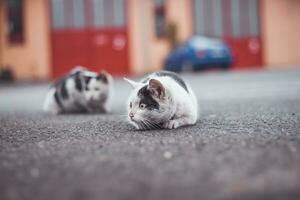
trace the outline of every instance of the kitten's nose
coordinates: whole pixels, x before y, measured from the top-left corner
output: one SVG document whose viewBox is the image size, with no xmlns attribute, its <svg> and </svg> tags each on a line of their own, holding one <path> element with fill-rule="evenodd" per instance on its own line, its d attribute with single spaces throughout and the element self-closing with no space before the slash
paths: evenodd
<svg viewBox="0 0 300 200">
<path fill-rule="evenodd" d="M 129 116 L 131 119 L 134 117 L 134 114 L 131 112 L 130 111 Z"/>
</svg>

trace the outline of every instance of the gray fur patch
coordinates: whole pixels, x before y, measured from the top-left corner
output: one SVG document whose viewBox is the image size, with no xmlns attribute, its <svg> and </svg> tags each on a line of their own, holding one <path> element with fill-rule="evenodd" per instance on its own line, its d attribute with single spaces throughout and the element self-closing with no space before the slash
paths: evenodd
<svg viewBox="0 0 300 200">
<path fill-rule="evenodd" d="M 58 106 L 62 109 L 63 109 L 63 106 L 60 99 L 57 91 L 55 91 L 54 96 L 56 102 Z"/>
<path fill-rule="evenodd" d="M 159 103 L 153 98 L 151 93 L 147 88 L 147 86 L 142 87 L 138 92 L 138 96 L 140 97 L 140 103 L 142 103 L 146 105 L 146 108 L 151 110 L 152 109 L 159 109 Z"/>
<path fill-rule="evenodd" d="M 161 77 L 167 76 L 171 78 L 176 82 L 189 93 L 187 86 L 180 76 L 177 74 L 173 72 L 165 71 L 158 71 L 160 72 L 155 72 L 155 74 L 156 76 Z"/>
<path fill-rule="evenodd" d="M 75 84 L 75 88 L 80 92 L 82 92 L 83 88 L 82 83 L 80 76 L 80 72 L 76 72 L 74 76 Z"/>
<path fill-rule="evenodd" d="M 61 94 L 61 97 L 64 99 L 68 99 L 69 97 L 69 96 L 66 86 L 66 81 L 67 80 L 63 81 L 61 87 L 61 92 L 60 90 Z"/>
</svg>

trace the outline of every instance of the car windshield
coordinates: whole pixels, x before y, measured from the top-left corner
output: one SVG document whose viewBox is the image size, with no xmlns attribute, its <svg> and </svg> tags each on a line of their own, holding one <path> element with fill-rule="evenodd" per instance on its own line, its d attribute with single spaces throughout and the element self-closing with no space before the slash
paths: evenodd
<svg viewBox="0 0 300 200">
<path fill-rule="evenodd" d="M 211 49 L 221 49 L 222 47 L 222 42 L 220 40 L 216 39 L 209 38 L 203 37 L 193 37 L 189 42 L 192 47 L 200 50 Z"/>
</svg>

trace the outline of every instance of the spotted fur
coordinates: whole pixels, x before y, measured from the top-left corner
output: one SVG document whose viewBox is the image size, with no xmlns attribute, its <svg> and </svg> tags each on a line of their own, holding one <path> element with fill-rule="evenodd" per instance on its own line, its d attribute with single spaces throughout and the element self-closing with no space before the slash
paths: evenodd
<svg viewBox="0 0 300 200">
<path fill-rule="evenodd" d="M 197 100 L 191 87 L 178 75 L 176 73 L 164 71 L 160 71 L 149 75 L 139 82 L 131 81 L 133 80 L 126 79 L 133 88 L 133 90 L 128 100 L 128 121 L 138 129 L 154 129 L 163 128 L 172 129 L 187 125 L 191 125 L 196 123 L 198 115 L 198 105 Z"/>
<path fill-rule="evenodd" d="M 82 112 L 94 113 L 98 113 L 107 112 L 109 109 L 109 104 L 112 91 L 112 78 L 109 74 L 105 72 L 101 72 L 98 74 L 81 67 L 78 67 L 74 69 L 67 75 L 54 83 L 49 90 L 46 97 L 43 108 L 45 112 L 57 114 L 61 113 Z"/>
</svg>

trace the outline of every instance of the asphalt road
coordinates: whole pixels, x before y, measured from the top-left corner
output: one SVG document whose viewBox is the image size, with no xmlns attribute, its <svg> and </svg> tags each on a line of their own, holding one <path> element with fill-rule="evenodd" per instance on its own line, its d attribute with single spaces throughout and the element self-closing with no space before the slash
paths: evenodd
<svg viewBox="0 0 300 200">
<path fill-rule="evenodd" d="M 44 200 L 95 199 L 149 200 L 158 199 L 164 200 L 195 199 L 300 199 L 300 70 L 281 71 L 195 74 L 184 76 L 196 91 L 200 106 L 200 118 L 196 125 L 175 130 L 143 131 L 135 131 L 125 120 L 125 104 L 130 88 L 121 80 L 116 81 L 115 86 L 117 90 L 112 113 L 107 115 L 72 115 L 50 116 L 42 113 L 41 106 L 47 88 L 47 84 L 20 84 L 0 86 L 0 199 Z"/>
</svg>

